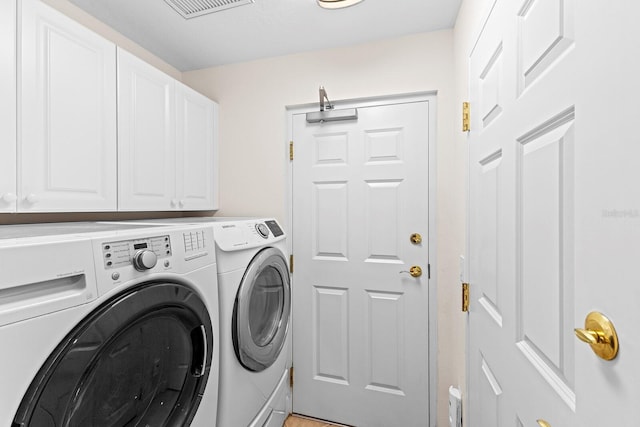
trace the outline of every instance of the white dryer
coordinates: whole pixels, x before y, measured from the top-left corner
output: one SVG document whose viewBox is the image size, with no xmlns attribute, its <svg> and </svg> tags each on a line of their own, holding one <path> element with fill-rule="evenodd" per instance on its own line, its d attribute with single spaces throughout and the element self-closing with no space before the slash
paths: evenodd
<svg viewBox="0 0 640 427">
<path fill-rule="evenodd" d="M 291 392 L 289 384 L 289 370 L 292 364 L 290 320 L 291 304 L 290 276 L 286 256 L 287 250 L 284 232 L 274 219 L 260 220 L 242 220 L 213 223 L 218 269 L 221 339 L 220 389 L 218 412 L 218 427 L 281 427 L 286 417 L 291 411 Z"/>
<path fill-rule="evenodd" d="M 0 358 L 0 424 L 15 426 L 113 426 L 140 425 L 176 427 L 213 427 L 217 414 L 218 366 L 218 299 L 213 238 L 210 228 L 194 226 L 161 226 L 85 223 L 0 226 L 0 341 L 3 347 Z"/>
</svg>

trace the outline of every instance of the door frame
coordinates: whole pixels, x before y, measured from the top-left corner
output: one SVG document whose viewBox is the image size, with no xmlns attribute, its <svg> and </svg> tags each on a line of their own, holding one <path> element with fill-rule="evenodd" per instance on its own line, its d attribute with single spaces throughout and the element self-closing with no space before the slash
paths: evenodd
<svg viewBox="0 0 640 427">
<path fill-rule="evenodd" d="M 436 218 L 437 180 L 436 138 L 437 134 L 437 91 L 427 91 L 414 93 L 336 100 L 332 102 L 336 109 L 351 108 L 360 108 L 396 104 L 423 102 L 429 102 L 429 114 L 428 119 L 429 125 L 428 144 L 429 166 L 428 201 L 429 208 L 428 229 L 428 261 L 430 268 L 430 275 L 428 282 L 429 311 L 428 315 L 429 323 L 428 327 L 429 361 L 429 427 L 435 427 L 437 419 L 437 354 L 437 333 L 438 329 L 437 320 L 437 238 Z M 292 235 L 293 201 L 292 197 L 293 175 L 293 162 L 289 160 L 289 144 L 293 139 L 293 115 L 319 111 L 318 103 L 301 104 L 285 106 L 287 138 L 284 142 L 283 158 L 285 162 L 287 173 L 285 181 L 285 211 L 286 215 L 284 227 L 288 237 L 287 242 L 287 249 L 292 255 Z M 292 272 L 290 279 L 293 302 L 294 277 Z M 291 328 L 295 327 L 295 320 L 291 317 Z M 292 352 L 294 346 L 292 341 Z"/>
</svg>

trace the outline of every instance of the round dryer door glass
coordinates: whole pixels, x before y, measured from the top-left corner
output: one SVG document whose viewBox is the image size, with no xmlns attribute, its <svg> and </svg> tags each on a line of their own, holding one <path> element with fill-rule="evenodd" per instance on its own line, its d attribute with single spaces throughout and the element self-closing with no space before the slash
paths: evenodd
<svg viewBox="0 0 640 427">
<path fill-rule="evenodd" d="M 239 361 L 246 368 L 253 371 L 261 371 L 272 365 L 278 357 L 284 345 L 287 336 L 290 310 L 290 291 L 289 274 L 286 262 L 281 252 L 274 248 L 267 248 L 258 253 L 250 263 L 239 287 L 233 314 L 233 336 L 234 348 Z"/>
<path fill-rule="evenodd" d="M 257 276 L 249 297 L 249 329 L 254 343 L 258 346 L 263 347 L 271 342 L 277 334 L 282 317 L 284 305 L 284 294 L 285 284 L 279 270 L 271 265 L 269 265 L 262 270 Z"/>
<path fill-rule="evenodd" d="M 50 356 L 32 382 L 14 419 L 15 426 L 66 426 L 71 427 L 134 426 L 138 425 L 180 427 L 189 425 L 200 403 L 211 367 L 213 343 L 211 321 L 204 303 L 191 289 L 183 285 L 167 283 L 150 283 L 124 292 L 99 307 L 83 320 L 59 345 Z"/>
</svg>

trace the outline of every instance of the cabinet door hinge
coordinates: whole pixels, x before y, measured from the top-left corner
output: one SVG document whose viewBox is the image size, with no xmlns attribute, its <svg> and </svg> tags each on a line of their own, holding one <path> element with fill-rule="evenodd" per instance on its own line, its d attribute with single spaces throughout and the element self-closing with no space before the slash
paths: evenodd
<svg viewBox="0 0 640 427">
<path fill-rule="evenodd" d="M 463 102 L 462 109 L 462 131 L 465 132 L 470 131 L 470 107 L 469 102 Z"/>
<path fill-rule="evenodd" d="M 293 388 L 294 382 L 294 368 L 292 365 L 289 370 L 289 382 L 290 388 Z"/>
<path fill-rule="evenodd" d="M 469 288 L 469 284 L 467 283 L 462 283 L 462 312 L 468 312 L 469 310 L 469 303 L 470 299 Z"/>
<path fill-rule="evenodd" d="M 294 158 L 294 142 L 292 141 L 290 141 L 289 146 L 289 156 L 291 162 Z"/>
<path fill-rule="evenodd" d="M 290 266 L 289 264 L 290 269 L 290 273 L 293 273 L 294 271 L 294 256 L 292 253 L 290 256 Z"/>
</svg>

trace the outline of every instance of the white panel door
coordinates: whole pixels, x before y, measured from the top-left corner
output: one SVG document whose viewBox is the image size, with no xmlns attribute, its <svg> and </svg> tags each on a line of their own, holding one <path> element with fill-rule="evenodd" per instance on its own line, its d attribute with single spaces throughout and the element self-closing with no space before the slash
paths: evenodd
<svg viewBox="0 0 640 427">
<path fill-rule="evenodd" d="M 16 1 L 2 1 L 0 5 L 0 212 L 15 212 L 16 207 L 16 79 Z"/>
<path fill-rule="evenodd" d="M 118 210 L 142 211 L 147 210 L 170 210 L 179 209 L 175 186 L 176 179 L 175 112 L 175 80 L 152 66 L 122 49 L 118 48 L 118 196 Z"/>
<path fill-rule="evenodd" d="M 637 425 L 638 369 L 639 347 L 629 341 L 639 320 L 636 310 L 624 306 L 636 289 L 629 286 L 635 278 L 631 268 L 640 251 L 637 207 L 638 197 L 629 184 L 639 182 L 640 174 L 633 161 L 640 153 L 637 143 L 630 143 L 621 123 L 617 129 L 610 120 L 620 111 L 633 110 L 635 101 L 625 93 L 640 68 L 640 62 L 632 58 L 626 80 L 616 74 L 628 65 L 622 59 L 638 38 L 638 31 L 623 36 L 617 27 L 625 20 L 634 29 L 638 27 L 626 15 L 638 17 L 638 6 L 624 11 L 591 1 L 543 0 L 496 1 L 469 57 L 472 126 L 469 136 L 469 279 L 471 290 L 469 321 L 469 420 L 470 427 L 537 426 L 545 421 L 553 427 L 626 426 Z M 583 326 L 585 316 L 591 310 L 601 311 L 615 322 L 622 339 L 620 357 L 611 363 L 597 358 L 586 345 L 576 339 L 572 329 Z M 611 220 L 606 212 L 629 212 Z M 618 58 L 618 67 L 608 62 L 607 58 Z M 610 17 L 603 26 L 601 16 Z M 598 27 L 597 38 L 590 32 Z"/>
<path fill-rule="evenodd" d="M 293 355 L 295 371 L 293 412 L 357 426 L 426 426 L 429 422 L 429 253 L 429 160 L 430 101 L 420 102 L 359 108 L 357 121 L 308 124 L 304 114 L 293 114 L 293 136 L 295 143 L 295 158 L 293 162 L 293 250 L 295 258 L 293 277 Z M 422 276 L 413 278 L 408 272 L 413 265 L 422 267 Z M 411 233 L 420 233 L 423 239 L 421 244 L 411 244 Z"/>
<path fill-rule="evenodd" d="M 215 102 L 181 83 L 176 83 L 176 145 L 177 179 L 176 183 L 178 207 L 182 210 L 212 210 L 217 209 L 217 141 L 216 134 L 218 107 Z"/>
<path fill-rule="evenodd" d="M 115 45 L 41 2 L 36 0 L 18 1 L 20 9 L 19 31 L 21 43 L 19 67 L 20 78 L 19 95 L 20 101 L 18 158 L 19 194 L 18 211 L 107 211 L 116 209 L 116 92 Z"/>
</svg>

